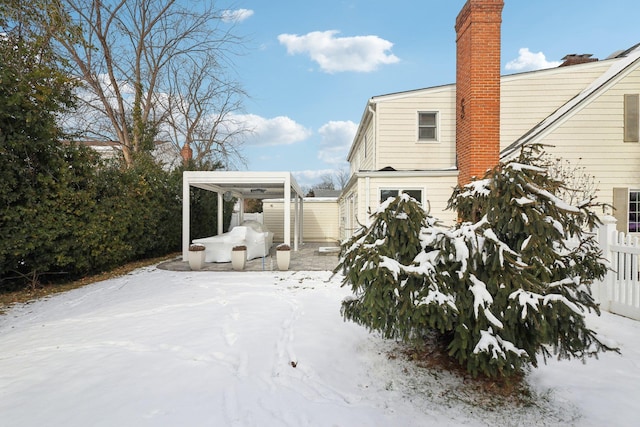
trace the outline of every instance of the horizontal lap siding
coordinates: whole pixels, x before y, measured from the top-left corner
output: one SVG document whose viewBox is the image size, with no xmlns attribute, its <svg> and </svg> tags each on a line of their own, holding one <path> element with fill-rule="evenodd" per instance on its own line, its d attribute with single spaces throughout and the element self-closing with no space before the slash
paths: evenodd
<svg viewBox="0 0 640 427">
<path fill-rule="evenodd" d="M 369 187 L 369 194 L 370 206 L 366 206 L 365 200 L 360 199 L 360 214 L 359 218 L 362 223 L 369 223 L 369 218 L 368 211 L 374 212 L 379 207 L 379 190 L 383 188 L 409 188 L 422 189 L 425 200 L 429 202 L 426 206 L 431 208 L 430 214 L 439 219 L 447 225 L 453 225 L 457 217 L 456 213 L 444 210 L 457 182 L 457 176 L 449 177 L 425 177 L 409 178 L 405 177 L 391 178 L 370 178 Z M 362 184 L 360 195 L 366 192 L 365 180 L 361 178 Z"/>
<path fill-rule="evenodd" d="M 418 170 L 447 168 L 455 165 L 455 91 L 453 87 L 432 92 L 420 92 L 402 97 L 382 101 L 377 104 L 377 114 L 376 118 L 378 128 L 377 161 L 376 170 L 389 166 L 399 170 Z M 418 142 L 418 113 L 422 112 L 438 112 L 438 142 Z"/>
<path fill-rule="evenodd" d="M 354 149 L 351 158 L 349 159 L 350 163 L 350 170 L 352 174 L 361 170 L 373 170 L 375 166 L 375 146 L 376 142 L 375 139 L 374 120 L 371 120 L 367 123 L 366 128 L 358 138 L 357 140 L 353 141 Z M 367 142 L 365 145 L 365 135 Z"/>
<path fill-rule="evenodd" d="M 373 122 L 372 120 L 367 128 L 366 132 L 367 144 L 364 144 L 364 141 L 361 141 L 361 147 L 360 149 L 362 154 L 360 161 L 361 166 L 358 170 L 373 170 L 375 167 L 374 159 L 375 147 L 375 142 Z M 365 153 L 365 147 L 366 149 L 366 156 Z"/>
<path fill-rule="evenodd" d="M 339 207 L 337 201 L 313 201 L 305 200 L 303 207 L 303 241 L 314 242 L 334 242 L 340 240 L 339 231 Z M 281 201 L 265 201 L 263 208 L 265 225 L 274 233 L 274 242 L 282 242 L 284 239 L 284 203 Z M 293 240 L 294 232 L 294 205 L 292 202 L 291 219 L 291 235 Z"/>
<path fill-rule="evenodd" d="M 555 155 L 570 161 L 572 165 L 578 165 L 586 168 L 587 173 L 594 176 L 599 183 L 598 202 L 613 203 L 613 187 L 640 188 L 640 143 L 623 143 L 623 101 L 625 93 L 640 93 L 640 70 L 635 70 L 602 95 L 595 99 L 547 136 L 544 141 L 555 146 L 547 150 Z"/>
<path fill-rule="evenodd" d="M 611 65 L 610 61 L 558 68 L 549 70 L 503 77 L 501 85 L 501 148 L 504 148 L 519 138 L 588 86 Z"/>
</svg>

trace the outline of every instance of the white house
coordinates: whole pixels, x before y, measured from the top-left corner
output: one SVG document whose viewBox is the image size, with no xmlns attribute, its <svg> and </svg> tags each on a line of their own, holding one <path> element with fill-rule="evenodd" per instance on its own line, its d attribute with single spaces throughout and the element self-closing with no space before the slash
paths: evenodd
<svg viewBox="0 0 640 427">
<path fill-rule="evenodd" d="M 567 55 L 561 67 L 504 76 L 500 76 L 500 29 L 503 0 L 468 0 L 456 20 L 457 44 L 456 83 L 376 96 L 367 101 L 347 158 L 350 164 L 350 178 L 338 199 L 338 230 L 328 230 L 321 235 L 338 235 L 340 240 L 349 237 L 359 225 L 368 223 L 370 214 L 383 200 L 400 192 L 408 192 L 445 223 L 454 224 L 457 213 L 445 209 L 454 187 L 484 173 L 499 161 L 517 153 L 523 142 L 539 142 L 549 145 L 548 152 L 593 176 L 598 185 L 598 201 L 614 206 L 618 230 L 626 232 L 640 232 L 640 145 L 639 140 L 640 44 L 601 60 L 594 59 L 587 55 Z M 324 226 L 333 227 L 328 221 Z"/>
<path fill-rule="evenodd" d="M 483 85 L 487 80 L 496 79 L 498 90 L 494 100 L 482 99 L 479 106 L 471 104 L 477 97 L 468 90 L 469 82 L 463 82 L 463 90 L 457 90 L 456 84 L 374 96 L 367 101 L 360 124 L 348 155 L 352 175 L 339 199 L 341 238 L 349 237 L 358 222 L 366 223 L 370 212 L 382 201 L 400 191 L 409 193 L 429 208 L 432 215 L 450 223 L 456 220 L 456 213 L 444 210 L 448 200 L 464 169 L 461 161 L 460 122 L 471 121 L 471 133 L 480 134 L 480 139 L 469 143 L 479 149 L 471 158 L 482 157 L 481 145 L 493 138 L 479 131 L 488 123 L 496 127 L 500 158 L 505 158 L 516 153 L 520 145 L 526 142 L 540 142 L 554 146 L 547 150 L 554 156 L 561 157 L 574 166 L 580 166 L 598 182 L 598 201 L 614 205 L 619 231 L 640 232 L 640 153 L 639 134 L 640 44 L 599 61 L 589 59 L 589 55 L 568 55 L 565 63 L 582 62 L 575 65 L 505 76 L 477 76 L 478 63 L 496 62 L 499 71 L 499 26 L 502 0 L 470 0 L 458 17 L 458 50 L 457 79 L 466 72 L 474 84 Z M 465 27 L 494 26 L 487 31 L 478 31 L 470 37 L 479 38 L 482 32 L 490 35 L 494 42 L 479 42 L 469 53 L 460 45 Z M 490 107 L 498 109 L 494 115 L 473 120 L 476 111 Z M 494 158 L 484 167 L 477 168 L 471 175 L 479 175 L 498 160 Z M 474 16 L 487 17 L 487 10 L 494 14 L 493 21 L 480 19 L 474 23 Z"/>
</svg>

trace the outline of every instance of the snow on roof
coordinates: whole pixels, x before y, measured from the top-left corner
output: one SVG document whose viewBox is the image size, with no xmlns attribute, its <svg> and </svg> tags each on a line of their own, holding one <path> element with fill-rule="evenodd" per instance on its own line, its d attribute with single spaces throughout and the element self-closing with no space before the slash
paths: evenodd
<svg viewBox="0 0 640 427">
<path fill-rule="evenodd" d="M 621 74 L 625 70 L 637 62 L 640 57 L 640 43 L 621 54 L 608 70 L 595 80 L 586 88 L 580 93 L 566 103 L 520 138 L 503 150 L 500 156 L 503 158 L 511 155 L 524 144 L 533 140 L 576 108 L 598 91 Z"/>
</svg>

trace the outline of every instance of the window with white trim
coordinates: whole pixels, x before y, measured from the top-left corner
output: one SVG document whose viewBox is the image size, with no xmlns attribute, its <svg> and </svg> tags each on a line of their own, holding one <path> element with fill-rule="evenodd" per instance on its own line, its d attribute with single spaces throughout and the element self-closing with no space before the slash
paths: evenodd
<svg viewBox="0 0 640 427">
<path fill-rule="evenodd" d="M 436 112 L 418 112 L 418 141 L 437 141 L 438 139 L 437 119 L 438 119 Z"/>
<path fill-rule="evenodd" d="M 396 189 L 380 189 L 380 203 L 382 203 L 390 197 L 395 198 L 401 193 L 407 194 L 413 198 L 419 203 L 422 204 L 422 189 L 400 189 L 394 188 Z"/>
<path fill-rule="evenodd" d="M 616 219 L 616 227 L 618 231 L 626 233 L 640 233 L 640 189 L 636 188 L 628 188 L 622 187 L 613 189 L 613 207 L 614 209 L 612 214 Z"/>
<path fill-rule="evenodd" d="M 640 232 L 640 191 L 635 190 L 631 190 L 629 193 L 628 218 L 628 232 Z"/>
</svg>

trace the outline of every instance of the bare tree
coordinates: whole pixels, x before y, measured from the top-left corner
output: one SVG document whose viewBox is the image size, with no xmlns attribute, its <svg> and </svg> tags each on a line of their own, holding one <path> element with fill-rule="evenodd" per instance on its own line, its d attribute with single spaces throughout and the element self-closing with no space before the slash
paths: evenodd
<svg viewBox="0 0 640 427">
<path fill-rule="evenodd" d="M 542 157 L 548 166 L 548 172 L 551 177 L 564 183 L 558 190 L 558 194 L 563 201 L 574 205 L 593 200 L 598 192 L 598 183 L 593 175 L 588 174 L 586 168 L 578 163 L 574 165 L 569 160 L 552 156 L 551 154 L 547 153 Z"/>
<path fill-rule="evenodd" d="M 63 10 L 60 16 L 68 15 L 78 29 L 78 34 L 60 33 L 56 38 L 73 74 L 84 83 L 84 91 L 80 94 L 85 103 L 85 111 L 82 118 L 75 118 L 75 124 L 90 135 L 111 139 L 120 143 L 126 164 L 131 165 L 135 153 L 144 150 L 144 142 L 155 136 L 147 134 L 176 124 L 177 120 L 169 118 L 176 113 L 168 107 L 167 99 L 178 96 L 182 105 L 195 101 L 176 88 L 182 85 L 175 81 L 181 67 L 188 63 L 186 76 L 203 79 L 195 87 L 207 87 L 208 93 L 216 89 L 226 96 L 209 98 L 222 103 L 204 102 L 196 109 L 183 108 L 183 112 L 189 115 L 190 132 L 179 131 L 172 134 L 185 140 L 172 142 L 179 148 L 180 143 L 190 143 L 208 134 L 212 143 L 217 144 L 215 154 L 223 157 L 236 154 L 234 134 L 225 138 L 217 138 L 230 111 L 240 108 L 241 91 L 236 83 L 225 79 L 224 70 L 230 65 L 229 58 L 241 44 L 241 40 L 232 34 L 233 26 L 223 22 L 222 14 L 210 1 L 144 0 L 60 0 L 59 5 Z M 198 64 L 203 68 L 199 70 L 193 64 Z"/>
<path fill-rule="evenodd" d="M 240 150 L 244 135 L 247 130 L 242 123 L 237 122 L 233 113 L 241 110 L 245 94 L 238 83 L 220 73 L 222 69 L 214 55 L 207 54 L 199 61 L 189 60 L 185 63 L 169 65 L 170 79 L 165 100 L 160 102 L 166 115 L 164 124 L 161 128 L 161 137 L 169 140 L 178 151 L 184 143 L 194 149 L 194 161 L 199 164 L 209 162 L 220 162 L 227 168 L 236 166 L 233 161 L 245 162 Z"/>
<path fill-rule="evenodd" d="M 348 168 L 342 168 L 344 169 L 337 170 L 335 174 L 335 181 L 339 189 L 344 189 L 348 182 L 350 177 L 350 173 Z"/>
<path fill-rule="evenodd" d="M 334 190 L 335 190 L 334 176 L 332 174 L 326 173 L 328 174 L 324 174 L 320 177 L 321 181 L 321 182 L 313 186 L 313 189 Z"/>
</svg>

